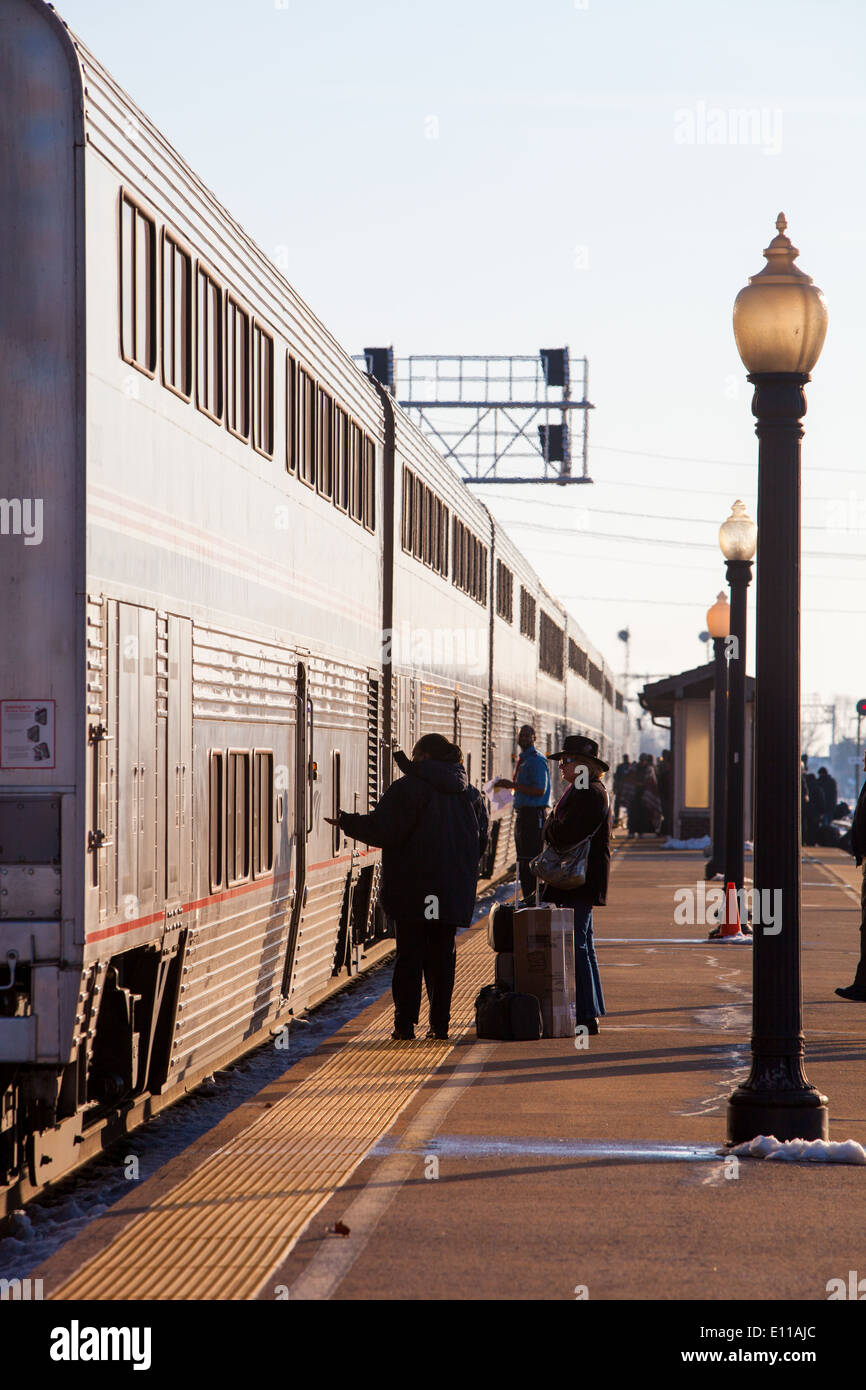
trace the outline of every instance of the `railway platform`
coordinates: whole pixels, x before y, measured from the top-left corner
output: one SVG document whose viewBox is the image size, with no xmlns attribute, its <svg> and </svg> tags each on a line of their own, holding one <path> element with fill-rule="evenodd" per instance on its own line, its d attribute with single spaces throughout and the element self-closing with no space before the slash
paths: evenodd
<svg viewBox="0 0 866 1390">
<path fill-rule="evenodd" d="M 33 1272 L 54 1300 L 668 1300 L 827 1300 L 829 1282 L 865 1265 L 859 1220 L 866 1172 L 862 1167 L 733 1160 L 723 1152 L 726 1098 L 748 1069 L 752 946 L 706 940 L 706 924 L 673 925 L 674 894 L 701 881 L 704 860 L 695 852 L 663 850 L 657 840 L 616 841 L 610 906 L 596 912 L 596 936 L 608 1011 L 599 1035 L 578 1048 L 571 1039 L 494 1043 L 475 1039 L 472 1001 L 494 972 L 483 921 L 460 936 L 452 1039 L 392 1043 L 390 997 L 381 999 L 110 1209 Z M 866 1141 L 866 1007 L 838 1000 L 834 987 L 851 981 L 858 947 L 859 897 L 854 861 L 837 851 L 805 851 L 803 977 L 808 1076 L 829 1097 L 832 1139 Z"/>
</svg>

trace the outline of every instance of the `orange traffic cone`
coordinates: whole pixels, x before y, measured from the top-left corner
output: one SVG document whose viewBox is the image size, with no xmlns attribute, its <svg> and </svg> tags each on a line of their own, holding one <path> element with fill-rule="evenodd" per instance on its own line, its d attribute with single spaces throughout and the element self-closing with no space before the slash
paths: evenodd
<svg viewBox="0 0 866 1390">
<path fill-rule="evenodd" d="M 721 929 L 719 934 L 721 938 L 733 936 L 741 934 L 738 906 L 738 900 L 736 888 L 734 882 L 728 882 L 726 886 L 725 902 L 720 915 L 719 925 Z"/>
</svg>

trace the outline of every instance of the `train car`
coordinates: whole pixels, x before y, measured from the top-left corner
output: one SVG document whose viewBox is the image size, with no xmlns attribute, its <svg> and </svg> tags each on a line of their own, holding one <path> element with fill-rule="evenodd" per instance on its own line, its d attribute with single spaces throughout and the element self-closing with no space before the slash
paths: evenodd
<svg viewBox="0 0 866 1390">
<path fill-rule="evenodd" d="M 591 732 L 609 753 L 621 740 L 602 664 L 507 536 L 381 387 L 365 375 L 167 141 L 43 0 L 4 0 L 0 38 L 0 416 L 3 420 L 0 579 L 6 626 L 0 690 L 0 1175 L 7 1209 L 57 1178 L 391 950 L 389 925 L 378 904 L 379 852 L 346 840 L 325 822 L 337 808 L 368 810 L 389 782 L 394 748 L 436 729 L 460 741 L 473 783 L 509 772 L 519 723 L 536 722 L 546 743 L 571 726 Z M 485 871 L 499 874 L 514 855 L 509 823 L 502 825 Z M 585 673 L 570 665 L 571 632 L 589 662 Z M 551 639 L 561 655 L 555 671 L 546 655 Z"/>
</svg>

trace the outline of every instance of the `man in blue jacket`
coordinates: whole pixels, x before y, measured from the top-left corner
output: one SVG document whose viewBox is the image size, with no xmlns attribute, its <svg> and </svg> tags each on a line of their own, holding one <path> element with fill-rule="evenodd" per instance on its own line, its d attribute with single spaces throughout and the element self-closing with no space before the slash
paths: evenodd
<svg viewBox="0 0 866 1390">
<path fill-rule="evenodd" d="M 460 749 L 439 734 L 428 734 L 415 743 L 411 762 L 399 751 L 394 756 L 404 775 L 387 789 L 372 812 L 367 815 L 340 811 L 338 821 L 344 835 L 382 849 L 380 898 L 383 909 L 395 921 L 396 955 L 392 986 L 395 1008 L 393 1040 L 412 1040 L 420 1012 L 422 976 L 426 985 L 429 1007 L 429 1038 L 447 1039 L 454 979 L 456 930 L 471 923 L 475 902 L 479 860 L 487 845 L 488 814 L 480 792 L 468 784 Z"/>
<path fill-rule="evenodd" d="M 535 730 L 526 724 L 518 732 L 518 745 L 520 750 L 513 781 L 503 778 L 496 781 L 496 787 L 513 789 L 515 854 L 517 859 L 519 878 L 524 904 L 531 904 L 536 888 L 536 881 L 529 864 L 541 851 L 543 843 L 543 833 L 551 785 L 547 760 L 539 753 L 534 744 Z"/>
</svg>

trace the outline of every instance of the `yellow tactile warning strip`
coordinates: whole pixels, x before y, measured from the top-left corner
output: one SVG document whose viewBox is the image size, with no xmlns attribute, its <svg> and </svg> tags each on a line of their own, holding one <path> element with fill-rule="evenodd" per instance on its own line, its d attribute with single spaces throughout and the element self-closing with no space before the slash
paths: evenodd
<svg viewBox="0 0 866 1390">
<path fill-rule="evenodd" d="M 52 1294 L 53 1299 L 142 1300 L 251 1299 L 286 1255 L 312 1215 L 351 1174 L 370 1149 L 452 1051 L 454 1040 L 474 1027 L 474 1000 L 481 984 L 493 977 L 493 960 L 483 928 L 472 931 L 458 943 L 457 975 L 452 1012 L 451 1041 L 390 1042 L 391 1014 L 389 1009 L 234 1139 L 209 1157 L 190 1175 L 119 1233 L 115 1239 Z"/>
</svg>

